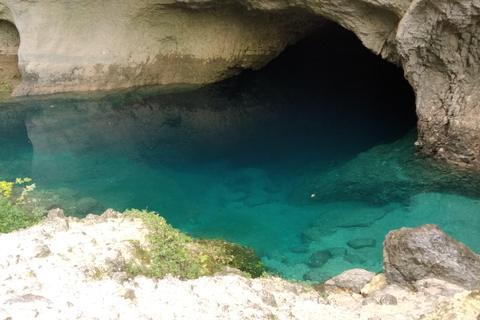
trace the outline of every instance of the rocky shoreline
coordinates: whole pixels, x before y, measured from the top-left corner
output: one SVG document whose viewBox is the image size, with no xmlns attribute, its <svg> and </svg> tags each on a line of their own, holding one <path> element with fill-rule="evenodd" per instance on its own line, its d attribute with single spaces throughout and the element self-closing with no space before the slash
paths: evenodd
<svg viewBox="0 0 480 320">
<path fill-rule="evenodd" d="M 168 276 L 162 279 L 153 279 L 142 276 L 129 277 L 125 266 L 135 257 L 132 243 L 144 245 L 148 230 L 140 219 L 127 217 L 110 209 L 100 216 L 90 215 L 81 220 L 64 216 L 59 209 L 50 212 L 47 218 L 38 225 L 0 236 L 0 320 L 15 319 L 334 319 L 363 319 L 367 320 L 412 319 L 477 319 L 480 313 L 480 293 L 477 288 L 479 256 L 441 231 L 437 226 L 429 225 L 411 229 L 403 228 L 389 234 L 385 243 L 385 273 L 378 274 L 360 269 L 349 270 L 321 284 L 304 285 L 269 276 L 253 279 L 244 277 L 239 270 L 227 267 L 213 276 L 184 281 Z M 469 277 L 468 282 L 458 281 L 458 272 Z M 419 262 L 415 251 L 427 259 Z"/>
</svg>

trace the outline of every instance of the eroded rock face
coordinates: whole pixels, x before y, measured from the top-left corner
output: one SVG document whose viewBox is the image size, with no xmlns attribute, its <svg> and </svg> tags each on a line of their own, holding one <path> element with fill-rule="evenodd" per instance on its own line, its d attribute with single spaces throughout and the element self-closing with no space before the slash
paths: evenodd
<svg viewBox="0 0 480 320">
<path fill-rule="evenodd" d="M 186 83 L 199 84 L 214 82 L 236 74 L 247 68 L 258 69 L 280 53 L 289 44 L 298 40 L 322 20 L 304 11 L 268 13 L 257 10 L 248 10 L 244 6 L 230 2 L 225 4 L 207 1 L 192 3 L 176 1 L 133 1 L 125 0 L 112 2 L 84 1 L 71 1 L 67 7 L 61 2 L 53 2 L 46 5 L 41 2 L 26 3 L 22 1 L 7 0 L 0 9 L 16 26 L 22 40 L 18 53 L 20 70 L 23 76 L 23 83 L 15 89 L 14 95 L 27 95 L 69 91 L 106 90 L 152 84 Z"/>
<path fill-rule="evenodd" d="M 413 288 L 416 281 L 429 278 L 435 278 L 450 282 L 471 290 L 478 288 L 480 281 L 480 257 L 466 246 L 447 235 L 436 225 L 429 224 L 414 228 L 403 228 L 389 232 L 386 237 L 384 244 L 384 270 L 388 283 L 408 286 Z"/>
<path fill-rule="evenodd" d="M 298 40 L 326 18 L 334 21 L 354 32 L 370 50 L 403 67 L 406 76 L 416 93 L 419 134 L 417 148 L 423 152 L 462 166 L 480 169 L 480 111 L 479 69 L 478 20 L 480 16 L 480 2 L 463 1 L 451 2 L 443 0 L 434 2 L 401 0 L 339 0 L 234 0 L 226 2 L 212 0 L 114 1 L 70 1 L 68 7 L 59 1 L 46 3 L 33 1 L 3 0 L 0 4 L 0 19 L 12 22 L 18 29 L 22 42 L 19 49 L 19 66 L 23 76 L 23 83 L 14 90 L 15 95 L 38 94 L 65 91 L 98 90 L 121 88 L 150 84 L 187 83 L 203 84 L 226 78 L 246 68 L 260 68 L 283 50 L 285 46 Z"/>
</svg>

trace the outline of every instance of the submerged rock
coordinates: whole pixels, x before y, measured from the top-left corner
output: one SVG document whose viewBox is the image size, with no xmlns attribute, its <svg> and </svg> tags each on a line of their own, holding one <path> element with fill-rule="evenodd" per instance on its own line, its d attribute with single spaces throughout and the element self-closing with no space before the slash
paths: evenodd
<svg viewBox="0 0 480 320">
<path fill-rule="evenodd" d="M 312 267 L 320 267 L 327 263 L 330 258 L 332 258 L 332 254 L 327 250 L 318 250 L 313 253 L 310 258 L 308 264 Z"/>
<path fill-rule="evenodd" d="M 357 254 L 351 253 L 347 253 L 343 256 L 343 260 L 349 262 L 354 265 L 362 265 L 367 261 L 363 257 Z"/>
<path fill-rule="evenodd" d="M 347 243 L 347 245 L 354 249 L 358 249 L 366 247 L 375 247 L 376 245 L 376 240 L 372 238 L 356 238 L 349 240 Z"/>
<path fill-rule="evenodd" d="M 303 280 L 308 281 L 316 282 L 320 283 L 332 277 L 331 276 L 325 273 L 318 270 L 309 270 L 308 272 L 303 275 Z"/>
<path fill-rule="evenodd" d="M 453 168 L 415 154 L 415 146 L 416 132 L 412 132 L 405 137 L 392 143 L 377 146 L 358 155 L 353 159 L 331 170 L 320 172 L 295 190 L 295 198 L 302 203 L 315 201 L 326 202 L 345 202 L 352 201 L 365 202 L 364 206 L 352 206 L 352 211 L 358 212 L 368 203 L 383 206 L 383 214 L 388 213 L 389 209 L 388 205 L 392 203 L 403 203 L 407 201 L 413 196 L 420 193 L 438 192 L 458 194 L 480 199 L 480 182 L 479 177 L 463 170 Z M 331 215 L 338 225 L 345 227 L 370 225 L 376 220 L 382 218 L 381 211 L 371 211 L 367 210 L 351 217 L 344 213 L 340 212 Z M 317 194 L 314 198 L 309 197 L 311 193 Z M 323 217 L 319 217 L 319 222 Z"/>
<path fill-rule="evenodd" d="M 456 284 L 468 289 L 476 289 L 480 284 L 480 256 L 461 243 L 450 237 L 436 225 L 428 224 L 414 228 L 403 228 L 389 232 L 386 237 L 384 244 L 384 269 L 387 280 L 390 284 L 394 283 L 411 287 L 418 280 L 429 278 L 436 278 Z"/>
</svg>

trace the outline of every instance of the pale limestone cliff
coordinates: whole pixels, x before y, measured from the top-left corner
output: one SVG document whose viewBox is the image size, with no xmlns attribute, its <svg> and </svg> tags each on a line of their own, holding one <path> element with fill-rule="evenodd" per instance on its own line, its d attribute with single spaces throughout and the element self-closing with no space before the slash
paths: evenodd
<svg viewBox="0 0 480 320">
<path fill-rule="evenodd" d="M 109 209 L 101 216 L 90 215 L 81 220 L 72 217 L 66 218 L 59 209 L 51 210 L 48 218 L 38 225 L 0 236 L 0 319 L 221 319 L 239 319 L 360 320 L 435 319 L 439 320 L 460 319 L 476 319 L 479 315 L 479 291 L 467 291 L 455 284 L 435 279 L 426 279 L 414 281 L 414 291 L 384 282 L 386 278 L 364 270 L 355 269 L 346 271 L 322 284 L 315 284 L 310 288 L 275 277 L 249 279 L 239 275 L 240 271 L 235 269 L 225 269 L 214 276 L 185 281 L 169 276 L 162 279 L 153 279 L 142 276 L 133 277 L 126 272 L 128 263 L 134 259 L 136 250 L 146 245 L 145 237 L 149 232 L 141 220 L 127 217 Z"/>
<path fill-rule="evenodd" d="M 416 93 L 419 135 L 417 146 L 420 151 L 464 167 L 480 168 L 480 160 L 479 56 L 478 46 L 480 2 L 476 1 L 369 0 L 341 1 L 323 0 L 236 0 L 226 1 L 204 0 L 80 1 L 60 2 L 0 0 L 0 19 L 12 22 L 18 30 L 21 41 L 18 53 L 23 82 L 14 91 L 15 95 L 38 94 L 65 91 L 102 90 L 161 83 L 209 83 L 228 77 L 248 68 L 259 69 L 283 50 L 285 46 L 303 37 L 312 27 L 321 25 L 326 18 L 336 22 L 355 33 L 370 50 L 403 67 L 406 76 Z"/>
<path fill-rule="evenodd" d="M 280 53 L 285 47 L 301 38 L 321 20 L 306 12 L 293 12 L 267 13 L 256 10 L 248 10 L 243 6 L 234 3 L 222 4 L 210 3 L 195 5 L 162 1 L 70 1 L 68 6 L 61 2 L 50 2 L 46 4 L 42 1 L 29 2 L 9 0 L 0 4 L 0 15 L 14 23 L 20 34 L 21 43 L 18 51 L 19 67 L 23 76 L 23 83 L 15 89 L 14 95 L 25 95 L 72 91 L 116 89 L 143 85 L 179 83 L 200 84 L 214 82 L 236 74 L 245 68 L 259 69 Z"/>
</svg>

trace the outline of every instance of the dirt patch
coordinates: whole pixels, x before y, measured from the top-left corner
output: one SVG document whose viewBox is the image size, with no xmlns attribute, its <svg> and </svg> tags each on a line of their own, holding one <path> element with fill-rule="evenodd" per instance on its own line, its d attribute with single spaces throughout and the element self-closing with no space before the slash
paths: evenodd
<svg viewBox="0 0 480 320">
<path fill-rule="evenodd" d="M 21 83 L 21 74 L 18 69 L 18 55 L 0 55 L 0 99 L 2 99 L 10 97 L 12 92 L 15 87 Z"/>
</svg>

